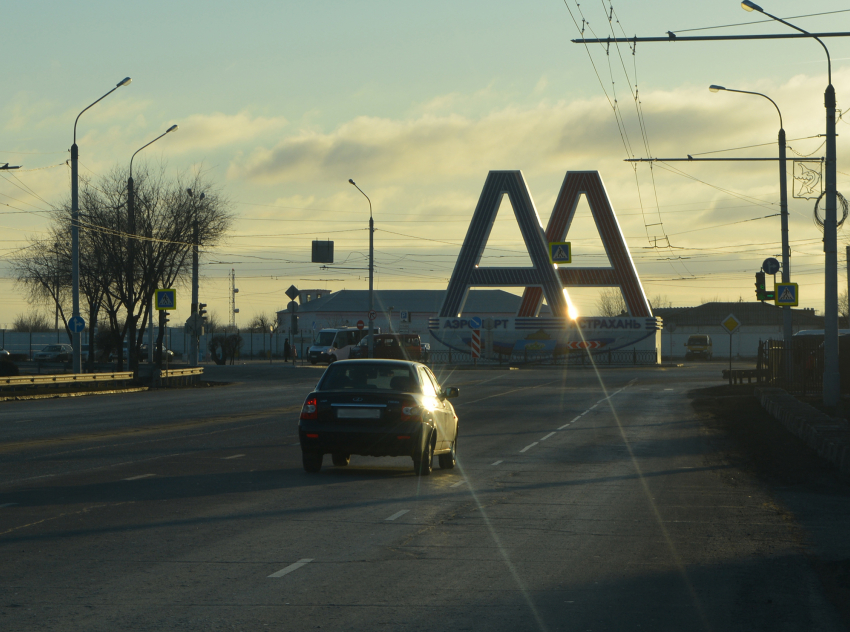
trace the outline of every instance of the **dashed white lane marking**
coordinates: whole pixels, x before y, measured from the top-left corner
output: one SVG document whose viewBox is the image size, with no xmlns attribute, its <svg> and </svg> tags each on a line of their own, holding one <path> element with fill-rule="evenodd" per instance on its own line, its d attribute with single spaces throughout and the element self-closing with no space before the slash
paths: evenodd
<svg viewBox="0 0 850 632">
<path fill-rule="evenodd" d="M 25 423 L 33 421 L 33 419 L 22 419 L 24 420 L 20 420 L 13 422 L 16 423 Z"/>
<path fill-rule="evenodd" d="M 393 521 L 409 512 L 410 510 L 401 510 L 397 512 L 385 519 L 387 521 Z"/>
<path fill-rule="evenodd" d="M 537 445 L 538 445 L 539 442 L 534 442 L 521 450 L 520 449 L 520 453 L 524 453 L 525 452 L 531 448 Z"/>
<path fill-rule="evenodd" d="M 149 474 L 145 474 L 127 478 L 123 479 L 126 481 L 132 481 L 147 478 L 156 476 L 156 474 L 151 473 Z"/>
<path fill-rule="evenodd" d="M 290 573 L 300 568 L 313 561 L 313 558 L 304 558 L 268 576 L 268 578 L 276 578 L 281 577 Z"/>
<path fill-rule="evenodd" d="M 8 503 L 0 505 L 0 508 L 4 508 L 14 506 L 18 504 L 19 503 Z"/>
<path fill-rule="evenodd" d="M 462 480 L 458 482 L 451 485 L 450 487 L 457 487 L 467 482 L 464 480 Z"/>
<path fill-rule="evenodd" d="M 235 455 L 230 456 L 226 457 L 223 457 L 222 460 L 227 460 L 239 458 L 246 456 L 245 454 L 237 454 Z"/>
<path fill-rule="evenodd" d="M 554 435 L 557 432 L 552 432 L 548 434 L 540 439 L 540 441 L 544 441 Z"/>
<path fill-rule="evenodd" d="M 675 389 L 671 388 L 665 388 L 664 391 L 672 391 Z"/>
<path fill-rule="evenodd" d="M 572 420 L 566 424 L 558 428 L 558 430 L 562 430 L 566 428 L 571 424 L 580 419 L 581 415 L 578 415 Z"/>
<path fill-rule="evenodd" d="M 503 460 L 499 460 L 491 464 L 491 466 L 495 466 L 500 464 L 503 463 Z"/>
</svg>

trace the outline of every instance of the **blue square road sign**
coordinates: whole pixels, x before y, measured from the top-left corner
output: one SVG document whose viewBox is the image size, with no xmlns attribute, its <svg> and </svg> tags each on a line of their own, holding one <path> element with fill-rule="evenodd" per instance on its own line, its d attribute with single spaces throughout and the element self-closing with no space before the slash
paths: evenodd
<svg viewBox="0 0 850 632">
<path fill-rule="evenodd" d="M 780 283 L 775 284 L 775 306 L 797 306 L 799 303 L 799 289 L 797 283 Z"/>
<path fill-rule="evenodd" d="M 155 310 L 172 310 L 176 309 L 176 289 L 157 289 L 155 292 Z"/>
<path fill-rule="evenodd" d="M 550 260 L 552 264 L 571 263 L 571 242 L 549 242 L 549 250 Z"/>
</svg>

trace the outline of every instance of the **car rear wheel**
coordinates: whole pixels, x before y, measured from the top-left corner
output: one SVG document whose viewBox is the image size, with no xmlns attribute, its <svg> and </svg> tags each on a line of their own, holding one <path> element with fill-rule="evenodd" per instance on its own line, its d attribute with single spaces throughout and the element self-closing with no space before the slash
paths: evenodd
<svg viewBox="0 0 850 632">
<path fill-rule="evenodd" d="M 337 361 L 337 357 L 334 355 L 335 356 L 331 356 L 328 361 L 328 366 L 336 361 Z"/>
<path fill-rule="evenodd" d="M 334 466 L 338 466 L 340 467 L 349 465 L 350 459 L 350 454 L 345 454 L 333 453 L 332 456 L 332 461 Z"/>
<path fill-rule="evenodd" d="M 304 451 L 302 454 L 302 459 L 304 470 L 309 473 L 318 473 L 321 469 L 323 458 L 323 453 L 308 452 Z"/>
<path fill-rule="evenodd" d="M 419 458 L 414 457 L 414 471 L 419 476 L 428 476 L 432 471 L 433 465 L 434 447 L 430 437 L 429 437 L 422 452 L 419 456 Z"/>
<path fill-rule="evenodd" d="M 441 469 L 453 469 L 456 463 L 457 437 L 456 438 L 452 445 L 451 452 L 444 454 L 439 454 L 438 459 L 439 465 Z"/>
</svg>

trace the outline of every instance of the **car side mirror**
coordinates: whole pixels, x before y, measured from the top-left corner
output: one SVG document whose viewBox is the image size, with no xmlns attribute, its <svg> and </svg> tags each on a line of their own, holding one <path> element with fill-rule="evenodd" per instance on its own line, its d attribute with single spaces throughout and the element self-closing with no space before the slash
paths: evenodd
<svg viewBox="0 0 850 632">
<path fill-rule="evenodd" d="M 455 398 L 459 396 L 459 387 L 447 387 L 444 391 L 445 397 L 448 399 Z"/>
</svg>

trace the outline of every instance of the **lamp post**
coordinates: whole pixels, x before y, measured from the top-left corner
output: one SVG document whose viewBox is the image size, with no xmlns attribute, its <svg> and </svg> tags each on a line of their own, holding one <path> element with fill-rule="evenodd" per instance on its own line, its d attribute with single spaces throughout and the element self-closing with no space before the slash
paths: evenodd
<svg viewBox="0 0 850 632">
<path fill-rule="evenodd" d="M 80 112 L 75 120 L 71 150 L 71 228 L 72 254 L 72 316 L 75 320 L 80 318 L 79 303 L 79 218 L 78 195 L 78 147 L 76 143 L 76 131 L 78 120 L 83 113 L 120 87 L 128 85 L 132 81 L 130 77 L 126 77 L 111 90 Z M 80 332 L 72 332 L 72 371 L 77 374 L 82 372 Z"/>
<path fill-rule="evenodd" d="M 164 136 L 178 128 L 176 124 L 170 127 L 162 134 L 137 150 L 131 157 L 128 182 L 128 259 L 127 280 L 128 286 L 127 293 L 128 301 L 126 305 L 129 322 L 128 331 L 128 358 L 130 370 L 136 371 L 138 362 L 136 355 L 136 332 L 134 278 L 135 250 L 135 204 L 134 181 L 132 175 L 133 160 L 138 153 Z"/>
<path fill-rule="evenodd" d="M 370 198 L 357 186 L 353 179 L 349 179 L 349 183 L 359 190 L 368 201 L 370 210 L 369 231 L 369 315 L 368 348 L 368 357 L 372 359 L 374 342 L 373 337 L 373 322 L 371 318 L 371 314 L 373 310 L 373 283 L 374 261 L 373 239 L 374 227 L 372 212 L 372 207 Z"/>
<path fill-rule="evenodd" d="M 788 216 L 786 154 L 786 137 L 781 112 L 778 106 L 771 98 L 764 94 L 756 92 L 732 89 L 717 85 L 710 85 L 709 90 L 714 93 L 723 91 L 760 96 L 770 101 L 774 106 L 779 116 L 780 128 L 778 134 L 779 162 L 780 204 L 782 253 L 782 281 L 786 283 L 790 282 L 790 253 L 788 227 Z M 785 374 L 786 382 L 790 384 L 793 377 L 793 371 L 791 349 L 793 332 L 791 307 L 783 306 L 783 329 L 785 364 Z"/>
<path fill-rule="evenodd" d="M 192 292 L 190 314 L 190 318 L 193 325 L 190 340 L 190 346 L 189 350 L 190 358 L 189 366 L 198 366 L 198 340 L 200 325 L 200 319 L 196 317 L 198 313 L 199 293 L 199 231 L 198 208 L 192 189 L 187 189 L 187 193 L 193 199 L 192 206 L 193 215 L 192 226 L 193 236 L 192 245 Z M 198 203 L 202 201 L 205 197 L 205 193 L 202 192 L 198 198 Z"/>
<path fill-rule="evenodd" d="M 828 49 L 820 38 L 792 24 L 765 11 L 759 6 L 749 0 L 744 0 L 740 5 L 747 11 L 757 11 L 818 41 L 826 52 L 828 65 L 828 85 L 825 91 L 824 102 L 826 113 L 826 155 L 824 241 L 825 264 L 824 345 L 823 404 L 832 408 L 838 404 L 840 396 L 840 380 L 838 360 L 838 312 L 837 289 L 837 233 L 836 210 L 836 178 L 835 93 L 831 80 L 831 60 Z"/>
</svg>

